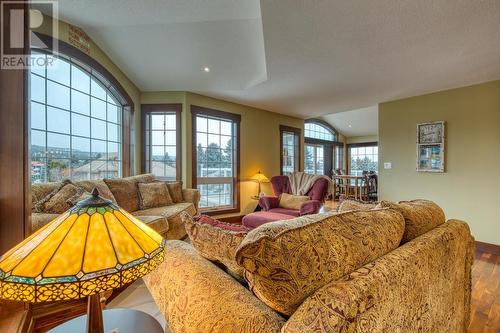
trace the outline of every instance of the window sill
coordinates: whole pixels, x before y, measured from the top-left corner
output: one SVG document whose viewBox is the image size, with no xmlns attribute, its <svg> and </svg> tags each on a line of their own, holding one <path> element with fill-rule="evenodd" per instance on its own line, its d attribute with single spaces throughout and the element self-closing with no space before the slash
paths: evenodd
<svg viewBox="0 0 500 333">
<path fill-rule="evenodd" d="M 206 210 L 200 209 L 200 213 L 206 215 L 212 216 L 213 215 L 218 215 L 234 213 L 239 213 L 241 209 L 237 208 L 223 208 L 225 209 L 210 210 Z"/>
</svg>

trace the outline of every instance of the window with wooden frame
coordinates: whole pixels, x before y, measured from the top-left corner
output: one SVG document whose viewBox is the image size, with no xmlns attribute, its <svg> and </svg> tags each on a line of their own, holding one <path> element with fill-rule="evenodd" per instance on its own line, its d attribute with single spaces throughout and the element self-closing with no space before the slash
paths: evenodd
<svg viewBox="0 0 500 333">
<path fill-rule="evenodd" d="M 369 142 L 365 143 L 347 144 L 348 154 L 348 170 L 349 174 L 359 176 L 363 174 L 363 171 L 371 171 L 378 172 L 378 142 Z"/>
<path fill-rule="evenodd" d="M 154 174 L 157 178 L 167 180 L 181 180 L 181 118 L 182 104 L 141 104 L 143 124 L 142 131 L 143 144 L 142 167 L 143 172 Z"/>
<path fill-rule="evenodd" d="M 195 106 L 191 106 L 192 120 L 192 184 L 200 191 L 201 197 L 199 206 L 202 212 L 208 214 L 240 212 L 239 191 L 239 135 L 241 115 Z"/>
<path fill-rule="evenodd" d="M 324 121 L 317 119 L 310 119 L 305 121 L 304 128 L 304 139 L 305 143 L 304 152 L 304 168 L 306 173 L 317 174 L 331 176 L 333 175 L 333 169 L 341 168 L 343 162 L 341 158 L 343 154 L 343 143 L 337 141 L 338 139 L 338 133 L 333 127 Z"/>
<path fill-rule="evenodd" d="M 299 171 L 300 159 L 300 141 L 301 129 L 282 125 L 280 125 L 280 168 L 282 176 L 287 174 L 287 173 Z"/>
<path fill-rule="evenodd" d="M 81 180 L 120 177 L 129 175 L 132 171 L 132 147 L 130 141 L 130 125 L 133 102 L 118 82 L 102 65 L 79 50 L 59 40 L 59 49 L 57 54 L 49 50 L 31 50 L 31 58 L 46 60 L 32 62 L 43 66 L 32 66 L 29 75 L 29 92 L 30 134 L 31 142 L 29 151 L 30 157 L 31 183 L 37 183 L 59 181 L 66 178 Z M 50 37 L 40 34 L 36 35 L 43 41 Z"/>
</svg>

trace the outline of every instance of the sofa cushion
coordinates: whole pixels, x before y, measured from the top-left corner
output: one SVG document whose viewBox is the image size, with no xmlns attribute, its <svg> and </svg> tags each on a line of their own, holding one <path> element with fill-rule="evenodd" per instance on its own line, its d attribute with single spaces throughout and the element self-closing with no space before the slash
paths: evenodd
<svg viewBox="0 0 500 333">
<path fill-rule="evenodd" d="M 423 234 L 441 224 L 445 223 L 445 215 L 442 209 L 435 203 L 429 200 L 417 199 L 418 200 L 406 201 L 401 201 L 397 203 L 386 201 L 381 201 L 378 206 L 384 208 L 390 208 L 396 210 L 402 214 L 405 220 L 405 229 L 402 240 L 403 244 Z"/>
<path fill-rule="evenodd" d="M 125 210 L 129 212 L 133 212 L 139 209 L 139 200 L 137 188 L 137 183 L 148 183 L 154 181 L 155 177 L 151 174 L 145 174 L 130 177 L 122 178 L 104 179 L 104 181 L 109 188 L 113 195 L 116 200 L 117 204 Z M 146 214 L 149 215 L 156 215 L 154 214 Z"/>
<path fill-rule="evenodd" d="M 283 220 L 287 220 L 295 218 L 294 216 L 278 213 L 271 211 L 259 211 L 255 212 L 245 215 L 242 220 L 243 225 L 249 228 L 253 229 L 258 227 L 266 223 Z"/>
<path fill-rule="evenodd" d="M 300 210 L 289 209 L 283 208 L 272 208 L 268 210 L 268 212 L 272 212 L 274 213 L 288 215 L 293 217 L 297 217 L 300 216 Z"/>
<path fill-rule="evenodd" d="M 340 204 L 337 209 L 337 212 L 344 212 L 356 210 L 367 210 L 374 209 L 377 207 L 377 203 L 365 203 L 354 200 L 343 200 Z"/>
<path fill-rule="evenodd" d="M 243 241 L 236 253 L 236 262 L 245 268 L 245 276 L 251 289 L 262 301 L 283 314 L 291 315 L 303 301 L 307 297 L 324 285 L 397 248 L 404 232 L 404 219 L 398 211 L 387 209 L 381 209 L 370 211 L 359 211 L 336 214 L 324 214 L 308 215 L 285 221 L 279 221 L 265 224 L 251 231 Z"/>
<path fill-rule="evenodd" d="M 184 201 L 183 196 L 182 187 L 182 183 L 183 182 L 180 181 L 176 182 L 167 182 L 167 186 L 171 197 L 173 202 L 175 203 L 179 203 Z"/>
<path fill-rule="evenodd" d="M 170 196 L 169 191 L 165 182 L 154 182 L 150 183 L 137 183 L 138 188 L 139 200 L 139 209 L 145 209 L 171 205 L 173 202 Z"/>
<path fill-rule="evenodd" d="M 165 248 L 165 260 L 159 267 L 143 278 L 148 289 L 173 332 L 192 333 L 214 332 L 229 333 L 279 333 L 285 321 L 283 318 L 256 298 L 244 287 L 234 279 L 197 253 L 195 249 L 188 243 L 180 241 L 167 241 Z"/>
<path fill-rule="evenodd" d="M 169 225 L 167 219 L 163 216 L 136 216 L 136 218 L 140 220 L 146 224 L 151 228 L 157 232 L 164 237 L 167 233 L 169 229 Z"/>
<path fill-rule="evenodd" d="M 286 193 L 282 193 L 280 197 L 279 203 L 279 207 L 282 208 L 288 209 L 299 210 L 302 204 L 311 199 L 307 196 L 303 196 L 293 195 Z"/>
<path fill-rule="evenodd" d="M 72 197 L 79 192 L 79 188 L 70 181 L 69 180 L 65 180 L 56 188 L 44 198 L 36 203 L 34 211 L 40 213 L 59 214 L 63 213 L 73 206 L 66 201 Z"/>
<path fill-rule="evenodd" d="M 34 232 L 41 228 L 59 216 L 60 216 L 60 214 L 56 214 L 40 213 L 33 212 L 31 215 L 31 226 L 32 230 L 30 231 Z"/>
<path fill-rule="evenodd" d="M 159 207 L 140 210 L 133 212 L 133 215 L 138 216 L 142 216 L 146 215 L 153 216 L 163 216 L 167 218 L 169 225 L 169 231 L 167 235 L 166 239 L 181 239 L 186 236 L 186 232 L 184 224 L 180 215 L 184 211 L 193 217 L 196 213 L 196 209 L 193 204 L 194 203 L 187 202 L 183 203 L 179 203 L 168 206 Z"/>
<path fill-rule="evenodd" d="M 225 266 L 231 273 L 242 276 L 244 270 L 236 263 L 235 256 L 236 250 L 250 229 L 238 224 L 222 222 L 210 217 L 204 215 L 193 217 L 183 213 L 182 218 L 185 224 L 186 231 L 194 247 L 201 255 L 209 260 L 217 262 Z"/>
<path fill-rule="evenodd" d="M 51 182 L 49 183 L 35 183 L 31 185 L 32 210 L 34 210 L 37 203 L 43 199 L 53 191 L 56 189 L 61 187 L 61 182 Z"/>
<path fill-rule="evenodd" d="M 116 203 L 116 200 L 109 188 L 106 184 L 102 179 L 97 179 L 99 180 L 85 180 L 74 182 L 74 184 L 88 192 L 89 192 L 90 194 L 95 187 L 99 191 L 99 195 L 103 197 Z"/>
</svg>

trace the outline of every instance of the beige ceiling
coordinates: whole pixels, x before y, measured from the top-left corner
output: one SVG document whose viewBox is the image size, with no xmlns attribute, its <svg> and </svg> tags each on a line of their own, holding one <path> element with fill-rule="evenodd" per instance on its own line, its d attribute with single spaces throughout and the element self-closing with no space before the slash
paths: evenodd
<svg viewBox="0 0 500 333">
<path fill-rule="evenodd" d="M 147 1 L 117 0 L 95 1 L 60 0 L 61 17 L 84 28 L 138 86 L 143 91 L 189 90 L 269 110 L 307 118 L 370 106 L 381 102 L 500 78 L 500 1 L 496 0 L 348 0 L 263 0 L 259 3 L 251 0 L 183 0 Z M 215 67 L 208 75 L 202 76 L 200 65 Z"/>
<path fill-rule="evenodd" d="M 378 105 L 362 108 L 325 115 L 320 118 L 325 120 L 346 137 L 367 136 L 378 135 Z"/>
</svg>

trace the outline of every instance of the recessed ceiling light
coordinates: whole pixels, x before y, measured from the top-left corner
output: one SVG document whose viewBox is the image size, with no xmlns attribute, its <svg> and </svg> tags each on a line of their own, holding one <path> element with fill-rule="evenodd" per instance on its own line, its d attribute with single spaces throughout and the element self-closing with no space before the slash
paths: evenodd
<svg viewBox="0 0 500 333">
<path fill-rule="evenodd" d="M 350 124 L 348 124 L 348 127 L 351 128 L 353 126 Z"/>
<path fill-rule="evenodd" d="M 210 68 L 208 66 L 204 66 L 206 67 L 203 67 L 203 71 L 208 73 L 209 71 L 210 73 Z"/>
</svg>

